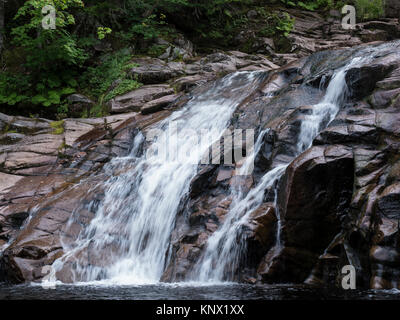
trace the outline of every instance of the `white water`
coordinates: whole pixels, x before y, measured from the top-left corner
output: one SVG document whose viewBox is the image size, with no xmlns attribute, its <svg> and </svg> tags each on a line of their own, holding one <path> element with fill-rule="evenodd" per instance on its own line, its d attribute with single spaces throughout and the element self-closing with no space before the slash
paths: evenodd
<svg viewBox="0 0 400 320">
<path fill-rule="evenodd" d="M 277 192 L 276 183 L 284 173 L 289 163 L 274 167 L 264 175 L 256 187 L 246 194 L 241 191 L 232 190 L 233 200 L 226 218 L 220 227 L 208 240 L 205 251 L 189 278 L 203 282 L 211 282 L 233 280 L 236 274 L 241 255 L 245 250 L 245 243 L 241 234 L 243 225 L 247 223 L 251 215 L 263 202 L 265 191 L 274 187 L 276 213 L 278 221 L 276 235 L 276 245 L 272 248 L 274 257 L 279 253 L 282 247 L 280 231 L 281 227 L 281 221 L 279 211 L 276 205 Z M 297 145 L 297 155 L 308 149 L 319 132 L 335 118 L 346 97 L 348 90 L 345 78 L 347 71 L 355 65 L 365 63 L 366 59 L 357 57 L 344 67 L 335 72 L 328 86 L 324 97 L 320 103 L 313 106 L 311 114 L 306 116 L 302 122 Z M 264 131 L 259 136 L 254 150 L 253 159 L 260 149 Z"/>
<path fill-rule="evenodd" d="M 206 92 L 191 101 L 182 109 L 174 113 L 155 127 L 160 132 L 156 140 L 150 143 L 146 155 L 136 156 L 144 140 L 142 135 L 136 136 L 132 153 L 127 157 L 114 159 L 108 167 L 108 171 L 112 174 L 119 169 L 121 173 L 112 177 L 105 183 L 105 198 L 98 209 L 95 217 L 73 246 L 64 245 L 64 249 L 67 253 L 53 264 L 52 278 L 53 282 L 57 271 L 61 270 L 67 261 L 75 261 L 75 281 L 92 281 L 105 279 L 111 283 L 128 284 L 157 283 L 163 273 L 171 234 L 180 203 L 188 193 L 191 181 L 196 175 L 199 163 L 211 144 L 198 143 L 196 134 L 183 136 L 180 132 L 201 131 L 203 140 L 213 142 L 221 137 L 228 125 L 234 111 L 240 102 L 251 92 L 250 88 L 254 87 L 259 77 L 257 72 L 240 72 L 225 77 Z M 91 263 L 87 266 L 81 254 L 90 248 Z M 167 157 L 160 158 L 163 154 L 160 150 L 168 151 Z M 185 154 L 177 161 L 176 156 Z M 174 134 L 174 130 L 178 130 L 178 134 Z"/>
<path fill-rule="evenodd" d="M 327 88 L 326 93 L 322 101 L 312 107 L 312 113 L 306 116 L 302 122 L 297 147 L 297 153 L 299 154 L 310 147 L 314 139 L 322 129 L 328 125 L 336 116 L 348 93 L 348 89 L 345 80 L 346 72 L 352 67 L 366 61 L 366 58 L 357 57 L 344 67 L 335 72 Z"/>
</svg>

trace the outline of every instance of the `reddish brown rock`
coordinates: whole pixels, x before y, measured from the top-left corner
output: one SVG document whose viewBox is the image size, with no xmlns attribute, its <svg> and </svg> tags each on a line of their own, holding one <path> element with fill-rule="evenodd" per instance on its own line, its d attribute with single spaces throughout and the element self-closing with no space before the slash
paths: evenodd
<svg viewBox="0 0 400 320">
<path fill-rule="evenodd" d="M 170 104 L 174 102 L 179 96 L 180 95 L 173 94 L 171 95 L 163 96 L 163 97 L 150 101 L 144 104 L 141 108 L 141 113 L 145 115 L 159 111 Z"/>
<path fill-rule="evenodd" d="M 156 85 L 149 85 L 141 87 L 140 88 L 120 96 L 116 97 L 109 102 L 111 113 L 121 113 L 129 111 L 139 111 L 145 104 L 147 102 L 166 96 L 174 94 L 174 90 L 167 85 L 162 84 Z"/>
</svg>

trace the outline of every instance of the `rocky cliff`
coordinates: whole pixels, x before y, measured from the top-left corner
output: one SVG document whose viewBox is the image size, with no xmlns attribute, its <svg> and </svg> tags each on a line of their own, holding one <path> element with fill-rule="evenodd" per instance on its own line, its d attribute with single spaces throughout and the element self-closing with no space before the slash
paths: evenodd
<svg viewBox="0 0 400 320">
<path fill-rule="evenodd" d="M 237 267 L 235 280 L 250 282 L 280 282 L 334 285 L 338 280 L 341 267 L 350 263 L 356 267 L 359 284 L 369 288 L 400 288 L 398 277 L 400 270 L 398 241 L 400 212 L 400 43 L 395 41 L 384 45 L 380 42 L 397 38 L 400 33 L 397 19 L 371 22 L 361 25 L 350 34 L 329 29 L 316 14 L 313 20 L 298 13 L 291 43 L 293 49 L 291 54 L 250 55 L 237 51 L 215 53 L 187 63 L 170 62 L 160 59 L 142 59 L 131 72 L 137 75 L 146 86 L 112 100 L 110 106 L 113 116 L 94 119 L 67 119 L 61 122 L 0 115 L 0 268 L 0 280 L 10 282 L 40 281 L 46 274 L 43 270 L 65 253 L 65 243 L 74 242 L 95 215 L 97 207 L 104 197 L 102 183 L 112 175 L 119 175 L 128 168 L 119 168 L 111 173 L 105 167 L 113 158 L 129 154 L 134 137 L 164 119 L 194 96 L 200 95 L 219 77 L 235 71 L 258 70 L 262 74 L 260 82 L 239 106 L 231 120 L 231 129 L 255 129 L 259 133 L 268 128 L 255 162 L 254 173 L 245 179 L 237 179 L 233 173 L 241 165 L 202 165 L 191 183 L 189 195 L 177 213 L 174 230 L 171 235 L 169 255 L 162 281 L 184 281 L 204 250 L 208 239 L 224 221 L 230 205 L 230 187 L 238 185 L 251 190 L 266 172 L 282 163 L 290 163 L 276 185 L 277 197 L 273 203 L 272 189 L 265 190 L 263 202 L 252 215 L 242 231 L 246 245 Z M 310 148 L 297 156 L 296 148 L 301 125 L 313 105 L 320 102 L 334 71 L 346 64 L 352 56 L 380 47 L 379 53 L 367 64 L 350 68 L 345 76 L 349 91 L 346 101 L 333 121 L 317 135 Z M 104 265 L 108 261 L 92 253 L 90 248 L 80 253 L 88 265 Z M 73 256 L 57 278 L 68 283 L 73 280 L 69 268 L 74 262 Z M 277 233 L 282 238 L 282 248 L 276 252 Z M 322 33 L 331 35 L 320 41 Z"/>
</svg>

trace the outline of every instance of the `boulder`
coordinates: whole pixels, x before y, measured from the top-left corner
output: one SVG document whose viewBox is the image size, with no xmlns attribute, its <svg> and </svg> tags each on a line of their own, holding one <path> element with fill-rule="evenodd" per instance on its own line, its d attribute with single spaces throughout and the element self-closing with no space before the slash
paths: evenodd
<svg viewBox="0 0 400 320">
<path fill-rule="evenodd" d="M 172 85 L 177 91 L 181 91 L 188 92 L 195 87 L 204 84 L 212 78 L 212 76 L 210 75 L 203 75 L 197 74 L 197 75 L 182 77 L 176 80 L 172 83 Z"/>
<path fill-rule="evenodd" d="M 341 217 L 345 215 L 352 196 L 354 168 L 353 152 L 349 148 L 339 145 L 328 147 L 312 147 L 293 161 L 288 167 L 279 185 L 278 206 L 282 222 L 281 237 L 284 248 L 277 253 L 268 253 L 262 261 L 259 267 L 259 272 L 265 281 L 276 279 L 287 282 L 297 281 L 304 281 L 309 274 L 316 260 L 340 230 L 341 224 Z"/>
<path fill-rule="evenodd" d="M 173 94 L 171 95 L 163 96 L 163 97 L 150 101 L 144 104 L 141 109 L 141 113 L 144 114 L 148 114 L 153 113 L 159 111 L 170 104 L 174 102 L 179 96 L 180 95 Z"/>
<path fill-rule="evenodd" d="M 275 209 L 272 203 L 264 203 L 258 208 L 252 212 L 249 218 L 249 227 L 250 229 L 247 234 L 247 238 L 248 246 L 254 245 L 254 247 L 249 249 L 251 255 L 252 251 L 262 251 L 264 255 L 274 244 L 276 239 L 276 225 L 278 220 L 276 216 Z M 254 242 L 251 245 L 250 242 Z"/>
<path fill-rule="evenodd" d="M 280 193 L 278 204 L 283 223 L 282 232 L 282 238 L 286 246 L 297 247 L 303 247 L 318 253 L 320 250 L 324 249 L 338 231 L 340 227 L 340 216 L 345 214 L 346 205 L 350 204 L 353 186 L 354 163 L 352 149 L 339 145 L 328 147 L 312 147 L 293 161 L 287 169 L 280 185 Z"/>
<path fill-rule="evenodd" d="M 181 60 L 185 61 L 191 58 L 195 55 L 192 42 L 184 37 L 183 35 L 179 34 L 176 38 L 169 42 L 162 39 L 156 39 L 156 43 L 160 45 L 165 45 L 166 49 L 164 53 L 158 57 L 159 59 L 166 60 L 170 62 L 176 60 Z"/>
<path fill-rule="evenodd" d="M 69 116 L 74 117 L 81 117 L 85 110 L 88 117 L 90 114 L 90 109 L 94 103 L 94 102 L 87 97 L 83 95 L 79 94 L 73 94 L 67 97 L 68 104 L 68 112 Z"/>
<path fill-rule="evenodd" d="M 150 85 L 144 86 L 120 96 L 118 96 L 111 100 L 108 104 L 112 113 L 121 113 L 131 111 L 139 111 L 147 102 L 158 99 L 162 97 L 174 94 L 174 90 L 168 85 L 158 84 L 160 85 Z"/>
<path fill-rule="evenodd" d="M 184 74 L 184 64 L 171 62 L 172 63 L 167 63 L 160 59 L 152 58 L 139 58 L 132 60 L 132 63 L 138 64 L 138 66 L 131 69 L 129 72 L 132 77 L 136 79 L 140 82 L 146 84 L 154 84 L 166 82 L 170 79 Z"/>
<path fill-rule="evenodd" d="M 349 70 L 346 74 L 346 79 L 347 85 L 351 88 L 350 93 L 351 98 L 356 99 L 360 99 L 372 93 L 373 89 L 374 89 L 377 82 L 383 79 L 389 73 L 393 70 L 393 65 L 389 64 L 371 64 L 360 67 L 353 68 Z"/>
</svg>

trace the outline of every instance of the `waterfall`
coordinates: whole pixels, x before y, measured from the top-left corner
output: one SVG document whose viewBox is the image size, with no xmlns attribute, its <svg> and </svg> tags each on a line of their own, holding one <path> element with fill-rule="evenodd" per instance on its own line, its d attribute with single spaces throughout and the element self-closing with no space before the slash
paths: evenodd
<svg viewBox="0 0 400 320">
<path fill-rule="evenodd" d="M 136 135 L 130 155 L 113 159 L 104 169 L 109 178 L 101 184 L 106 196 L 100 203 L 95 202 L 89 203 L 89 211 L 96 211 L 95 216 L 73 243 L 66 241 L 62 243 L 65 254 L 53 263 L 50 279 L 55 280 L 57 275 L 68 263 L 73 275 L 73 282 L 102 280 L 116 284 L 131 284 L 154 283 L 159 281 L 169 257 L 170 237 L 175 225 L 176 216 L 187 199 L 191 182 L 198 172 L 199 167 L 212 144 L 220 140 L 228 126 L 235 110 L 249 95 L 260 82 L 264 72 L 236 72 L 219 80 L 201 94 L 195 96 L 179 110 L 174 112 L 164 120 Z M 208 239 L 205 249 L 187 279 L 196 281 L 211 282 L 234 280 L 241 257 L 246 248 L 242 232 L 251 215 L 264 201 L 265 191 L 274 191 L 276 205 L 278 183 L 290 162 L 273 167 L 264 174 L 253 189 L 249 191 L 234 187 L 230 189 L 232 201 L 222 224 Z M 347 71 L 355 65 L 365 64 L 368 60 L 359 54 L 347 64 L 334 72 L 321 102 L 313 106 L 310 114 L 305 116 L 301 124 L 297 145 L 296 156 L 309 148 L 317 134 L 334 119 L 346 98 L 347 88 L 345 79 Z M 240 169 L 240 174 L 247 174 L 262 145 L 264 135 L 268 132 L 268 128 L 259 133 L 251 155 L 247 157 Z M 280 215 L 277 209 L 277 224 L 276 243 L 273 249 L 277 254 L 283 245 L 280 235 L 281 223 Z M 201 142 L 197 137 L 201 130 Z M 71 218 L 69 225 L 74 225 Z"/>
<path fill-rule="evenodd" d="M 245 250 L 245 240 L 242 234 L 242 226 L 247 223 L 252 213 L 263 203 L 265 191 L 274 187 L 276 213 L 278 221 L 276 235 L 276 243 L 273 249 L 273 257 L 279 253 L 282 247 L 280 232 L 281 222 L 279 211 L 276 205 L 277 193 L 276 185 L 290 163 L 278 165 L 266 173 L 255 187 L 246 194 L 240 190 L 231 190 L 233 199 L 226 217 L 220 228 L 211 235 L 207 242 L 205 250 L 189 277 L 192 280 L 203 282 L 230 281 L 234 280 L 241 256 Z M 343 67 L 335 71 L 332 77 L 321 102 L 313 106 L 311 114 L 306 116 L 302 122 L 298 139 L 296 156 L 303 152 L 311 146 L 314 139 L 323 128 L 327 127 L 336 116 L 347 95 L 348 90 L 345 78 L 347 71 L 352 67 L 366 62 L 368 58 L 356 57 Z M 259 135 L 252 156 L 253 160 L 260 149 L 263 136 L 268 128 Z"/>
<path fill-rule="evenodd" d="M 197 173 L 198 165 L 211 144 L 199 143 L 197 132 L 201 130 L 201 140 L 214 142 L 220 138 L 227 127 L 234 111 L 240 102 L 245 99 L 261 78 L 262 72 L 237 72 L 221 79 L 205 92 L 189 101 L 184 107 L 156 125 L 149 131 L 158 132 L 146 148 L 147 152 L 141 155 L 140 150 L 145 142 L 144 136 L 140 134 L 136 136 L 131 154 L 127 157 L 115 158 L 106 168 L 111 177 L 105 184 L 105 197 L 98 208 L 95 217 L 73 245 L 63 244 L 66 254 L 53 264 L 53 276 L 62 269 L 65 263 L 72 260 L 74 264 L 75 281 L 91 281 L 107 279 L 112 283 L 129 284 L 158 282 L 163 272 L 167 256 L 170 236 L 173 229 L 179 206 L 189 192 L 190 183 Z M 81 258 L 81 252 L 90 249 L 91 261 L 86 264 Z"/>
</svg>

